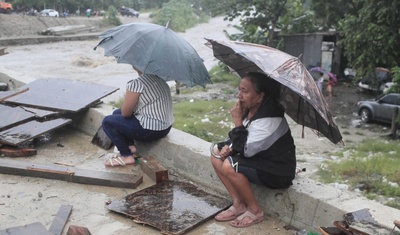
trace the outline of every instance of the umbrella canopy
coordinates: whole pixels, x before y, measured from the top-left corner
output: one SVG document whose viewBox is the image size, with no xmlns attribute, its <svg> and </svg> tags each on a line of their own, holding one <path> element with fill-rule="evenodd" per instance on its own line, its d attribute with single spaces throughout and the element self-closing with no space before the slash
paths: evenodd
<svg viewBox="0 0 400 235">
<path fill-rule="evenodd" d="M 328 72 L 328 71 L 321 67 L 313 67 L 308 71 L 313 72 L 317 72 L 326 74 L 332 79 L 334 83 L 337 83 L 337 78 L 336 74 L 332 73 L 333 72 Z"/>
<path fill-rule="evenodd" d="M 166 81 L 179 81 L 191 87 L 195 85 L 199 85 L 205 87 L 205 83 L 211 83 L 210 76 L 202 60 L 194 48 L 183 38 L 167 27 L 149 23 L 130 23 L 113 28 L 100 34 L 99 37 L 101 41 L 94 49 L 98 46 L 105 49 L 105 56 L 112 56 L 116 57 L 118 63 L 123 63 L 132 64 L 144 74 L 153 74 L 158 76 Z"/>
<path fill-rule="evenodd" d="M 318 131 L 335 144 L 341 141 L 342 137 L 339 130 L 332 117 L 325 99 L 319 90 L 310 74 L 298 58 L 292 56 L 277 49 L 261 45 L 241 42 L 227 41 L 216 41 L 211 39 L 207 39 L 213 50 L 214 56 L 234 70 L 242 77 L 248 72 L 258 72 L 263 73 L 276 80 L 281 84 L 281 89 L 280 102 L 284 107 L 286 112 L 293 120 L 302 125 Z"/>
</svg>

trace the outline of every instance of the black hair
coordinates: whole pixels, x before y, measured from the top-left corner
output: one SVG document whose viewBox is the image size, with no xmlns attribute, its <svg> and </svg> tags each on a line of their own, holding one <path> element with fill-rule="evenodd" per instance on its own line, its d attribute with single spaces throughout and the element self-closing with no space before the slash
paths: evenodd
<svg viewBox="0 0 400 235">
<path fill-rule="evenodd" d="M 280 83 L 275 80 L 271 78 L 267 75 L 262 73 L 256 72 L 250 72 L 245 75 L 250 78 L 251 81 L 254 86 L 256 92 L 260 94 L 260 93 L 264 92 L 264 100 L 268 98 L 275 100 L 279 99 L 280 93 Z"/>
</svg>

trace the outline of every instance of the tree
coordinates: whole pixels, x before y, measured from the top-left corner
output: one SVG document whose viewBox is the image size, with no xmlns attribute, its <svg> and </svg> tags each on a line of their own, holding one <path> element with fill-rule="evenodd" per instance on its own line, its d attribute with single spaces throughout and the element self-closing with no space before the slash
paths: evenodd
<svg viewBox="0 0 400 235">
<path fill-rule="evenodd" d="M 266 35 L 266 38 L 263 44 L 267 45 L 271 45 L 274 40 L 274 34 L 280 16 L 284 15 L 286 12 L 286 4 L 288 0 L 251 0 L 253 1 L 245 0 L 234 0 L 229 3 L 229 11 L 227 15 L 227 20 L 233 20 L 234 18 L 241 17 L 241 22 L 244 28 L 245 27 L 252 25 L 258 26 L 260 29 L 260 35 Z"/>
<path fill-rule="evenodd" d="M 309 33 L 317 32 L 320 26 L 316 21 L 314 12 L 309 9 L 308 4 L 305 4 L 303 0 L 288 0 L 287 9 L 286 14 L 282 15 L 278 22 L 278 26 L 283 34 Z"/>
<path fill-rule="evenodd" d="M 314 11 L 315 15 L 318 20 L 318 24 L 321 26 L 320 30 L 325 31 L 331 29 L 337 29 L 339 21 L 345 18 L 346 14 L 353 15 L 357 15 L 357 12 L 361 9 L 363 0 L 332 0 L 328 1 L 324 0 L 312 0 L 310 8 Z"/>
<path fill-rule="evenodd" d="M 169 27 L 173 30 L 179 32 L 183 32 L 187 29 L 192 27 L 196 25 L 206 19 L 197 10 L 192 7 L 187 0 L 171 0 L 170 2 L 163 4 L 162 8 L 157 11 L 153 13 L 153 22 L 160 25 L 167 25 L 169 22 Z"/>
<path fill-rule="evenodd" d="M 400 1 L 396 0 L 354 0 L 358 4 L 362 3 L 359 11 L 353 15 L 348 13 L 344 19 L 339 21 L 339 27 L 342 39 L 339 41 L 339 45 L 344 49 L 344 53 L 348 60 L 350 65 L 357 70 L 357 74 L 363 76 L 374 73 L 376 67 L 392 68 L 399 65 L 400 61 L 400 32 L 398 28 L 400 24 L 400 17 L 398 17 L 400 9 Z"/>
</svg>

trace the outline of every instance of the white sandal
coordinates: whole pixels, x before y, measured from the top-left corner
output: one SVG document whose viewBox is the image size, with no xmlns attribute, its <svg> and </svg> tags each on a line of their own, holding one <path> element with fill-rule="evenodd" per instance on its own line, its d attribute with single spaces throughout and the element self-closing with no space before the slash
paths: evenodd
<svg viewBox="0 0 400 235">
<path fill-rule="evenodd" d="M 109 158 L 108 161 L 109 161 L 109 165 L 107 166 L 113 166 L 111 167 L 118 166 L 125 166 L 126 164 L 122 159 L 121 157 L 117 155 L 117 156 Z M 119 165 L 114 165 L 113 161 L 115 160 Z"/>
</svg>

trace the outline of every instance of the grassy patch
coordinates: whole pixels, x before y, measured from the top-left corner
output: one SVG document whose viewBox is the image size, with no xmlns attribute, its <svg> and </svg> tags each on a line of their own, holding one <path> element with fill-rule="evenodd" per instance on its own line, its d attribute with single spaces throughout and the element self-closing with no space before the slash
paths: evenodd
<svg viewBox="0 0 400 235">
<path fill-rule="evenodd" d="M 210 69 L 209 73 L 211 77 L 212 82 L 215 83 L 223 83 L 227 84 L 233 88 L 236 89 L 235 92 L 236 92 L 241 80 L 242 79 L 238 76 L 229 72 L 229 70 L 227 66 L 221 63 L 218 63 L 218 64 L 211 69 Z"/>
<path fill-rule="evenodd" d="M 223 100 L 215 100 L 209 101 L 199 100 L 195 100 L 192 102 L 188 101 L 184 101 L 174 104 L 174 118 L 175 116 L 174 128 L 178 129 L 203 139 L 210 142 L 218 142 L 224 140 L 232 127 L 231 117 L 229 111 L 235 102 L 230 102 Z"/>
<path fill-rule="evenodd" d="M 365 139 L 361 144 L 352 149 L 345 150 L 340 154 L 341 160 L 334 162 L 326 162 L 324 169 L 320 169 L 319 173 L 321 181 L 325 183 L 332 183 L 336 182 L 348 184 L 352 188 L 358 188 L 369 198 L 373 198 L 377 195 L 381 195 L 387 198 L 391 198 L 388 205 L 396 208 L 400 207 L 400 158 L 400 146 L 398 141 L 390 141 L 382 139 Z"/>
<path fill-rule="evenodd" d="M 345 135 L 350 135 L 351 133 L 350 132 L 346 130 L 347 131 L 343 131 L 342 134 Z"/>
<path fill-rule="evenodd" d="M 180 94 L 184 95 L 185 94 L 191 94 L 197 92 L 206 92 L 208 91 L 207 87 L 205 88 L 199 86 L 195 86 L 193 87 L 188 87 L 180 88 Z"/>
</svg>

